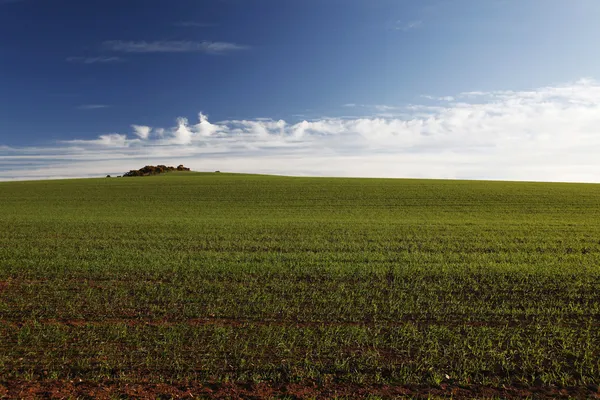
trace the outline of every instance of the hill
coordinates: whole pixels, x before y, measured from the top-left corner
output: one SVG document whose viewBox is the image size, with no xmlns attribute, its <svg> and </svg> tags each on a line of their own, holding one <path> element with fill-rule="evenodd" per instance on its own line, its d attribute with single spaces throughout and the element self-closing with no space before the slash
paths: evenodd
<svg viewBox="0 0 600 400">
<path fill-rule="evenodd" d="M 396 395 L 451 395 L 455 398 L 484 397 L 557 396 L 564 392 L 580 398 L 595 395 L 600 355 L 600 281 L 600 185 L 574 184 L 373 179 L 299 178 L 251 175 L 191 174 L 162 174 L 149 179 L 93 179 L 0 183 L 0 250 L 0 335 L 6 345 L 0 346 L 1 388 L 11 398 L 20 390 L 72 390 L 87 397 L 100 390 L 117 395 L 135 389 L 150 396 L 184 394 L 186 390 L 208 396 L 277 395 L 320 396 L 373 394 L 385 397 Z"/>
</svg>

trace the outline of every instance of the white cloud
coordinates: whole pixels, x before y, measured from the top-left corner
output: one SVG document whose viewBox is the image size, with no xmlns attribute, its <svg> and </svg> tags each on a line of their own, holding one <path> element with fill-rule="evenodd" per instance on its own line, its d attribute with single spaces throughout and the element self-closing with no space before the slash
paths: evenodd
<svg viewBox="0 0 600 400">
<path fill-rule="evenodd" d="M 101 104 L 87 104 L 85 105 L 81 105 L 77 107 L 78 109 L 83 110 L 93 110 L 107 108 L 111 107 L 109 105 Z"/>
<path fill-rule="evenodd" d="M 116 134 L 107 134 L 105 135 L 100 135 L 97 141 L 96 142 L 101 145 L 110 146 L 119 146 L 117 147 L 123 146 L 127 142 L 127 138 L 126 135 Z"/>
<path fill-rule="evenodd" d="M 178 27 L 189 28 L 200 28 L 211 27 L 215 26 L 215 24 L 209 23 L 190 21 L 181 21 L 174 24 Z"/>
<path fill-rule="evenodd" d="M 373 105 L 372 107 L 379 111 L 384 112 L 399 110 L 403 107 L 386 105 L 378 104 L 380 105 Z"/>
<path fill-rule="evenodd" d="M 459 97 L 477 97 L 484 96 L 488 93 L 484 92 L 478 91 L 472 91 L 470 92 L 463 92 L 459 94 Z"/>
<path fill-rule="evenodd" d="M 420 20 L 415 20 L 413 21 L 405 22 L 401 21 L 397 21 L 394 28 L 396 30 L 400 30 L 406 32 L 422 27 L 424 21 Z"/>
<path fill-rule="evenodd" d="M 363 104 L 349 103 L 344 105 L 341 107 L 350 108 L 357 108 L 375 110 L 381 112 L 393 111 L 400 110 L 404 110 L 405 106 L 390 105 L 382 104 Z"/>
<path fill-rule="evenodd" d="M 134 131 L 135 135 L 139 137 L 141 139 L 148 139 L 152 130 L 152 128 L 148 126 L 133 125 L 131 126 Z"/>
<path fill-rule="evenodd" d="M 151 42 L 143 41 L 130 41 L 115 40 L 103 42 L 103 47 L 108 50 L 119 52 L 132 53 L 187 53 L 200 52 L 204 53 L 215 54 L 248 49 L 248 46 L 240 45 L 234 43 L 224 42 L 218 42 L 204 41 L 200 42 L 188 41 L 155 41 Z"/>
<path fill-rule="evenodd" d="M 590 80 L 581 80 L 566 85 L 545 87 L 534 90 L 459 94 L 439 106 L 410 105 L 402 110 L 395 106 L 388 107 L 403 112 L 384 117 L 325 118 L 295 123 L 269 119 L 210 122 L 208 117 L 201 113 L 197 123 L 191 123 L 185 118 L 179 118 L 174 126 L 165 128 L 133 125 L 133 136 L 117 133 L 102 135 L 92 140 L 72 140 L 51 148 L 0 148 L 0 179 L 57 176 L 78 176 L 115 174 L 150 163 L 185 164 L 197 170 L 220 170 L 297 175 L 315 175 L 529 180 L 564 181 L 600 181 L 600 162 L 597 157 L 600 146 L 600 83 Z"/>
<path fill-rule="evenodd" d="M 439 101 L 443 101 L 450 102 L 455 100 L 456 99 L 452 96 L 435 96 L 427 95 L 423 95 L 420 97 L 425 98 L 431 100 Z"/>
<path fill-rule="evenodd" d="M 114 133 L 100 135 L 97 139 L 89 140 L 82 140 L 76 139 L 62 142 L 62 143 L 73 145 L 81 145 L 80 150 L 85 151 L 88 147 L 91 149 L 99 147 L 97 146 L 106 147 L 126 147 L 133 143 L 139 140 L 131 140 L 127 138 L 127 135 Z"/>
<path fill-rule="evenodd" d="M 90 64 L 105 63 L 114 63 L 121 62 L 124 60 L 119 57 L 108 57 L 104 56 L 92 57 L 84 57 L 79 56 L 75 57 L 67 57 L 66 61 L 74 63 Z"/>
</svg>

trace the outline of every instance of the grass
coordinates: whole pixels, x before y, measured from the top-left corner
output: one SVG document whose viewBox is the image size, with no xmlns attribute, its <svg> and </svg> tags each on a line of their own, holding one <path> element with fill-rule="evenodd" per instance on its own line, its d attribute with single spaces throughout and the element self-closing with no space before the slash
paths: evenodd
<svg viewBox="0 0 600 400">
<path fill-rule="evenodd" d="M 600 185 L 580 184 L 366 179 L 298 178 L 228 174 L 171 173 L 154 177 L 0 183 L 0 338 L 0 381 L 45 379 L 132 382 L 179 382 L 183 381 L 288 384 L 309 381 L 318 384 L 438 386 L 448 383 L 457 385 L 584 386 L 600 384 Z"/>
</svg>

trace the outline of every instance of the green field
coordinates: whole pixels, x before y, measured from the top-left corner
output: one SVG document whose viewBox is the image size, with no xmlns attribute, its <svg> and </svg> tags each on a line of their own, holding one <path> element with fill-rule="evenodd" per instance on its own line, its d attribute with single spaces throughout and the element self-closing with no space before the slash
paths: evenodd
<svg viewBox="0 0 600 400">
<path fill-rule="evenodd" d="M 87 394 L 105 387 L 112 397 L 136 388 L 175 396 L 194 389 L 205 395 L 240 395 L 260 390 L 265 394 L 301 397 L 410 394 L 416 396 L 434 394 L 513 396 L 525 394 L 547 396 L 567 393 L 581 397 L 594 395 L 600 382 L 600 185 L 422 180 L 304 178 L 227 174 L 170 173 L 156 177 L 66 180 L 0 183 L 0 394 L 39 393 L 47 387 Z"/>
</svg>

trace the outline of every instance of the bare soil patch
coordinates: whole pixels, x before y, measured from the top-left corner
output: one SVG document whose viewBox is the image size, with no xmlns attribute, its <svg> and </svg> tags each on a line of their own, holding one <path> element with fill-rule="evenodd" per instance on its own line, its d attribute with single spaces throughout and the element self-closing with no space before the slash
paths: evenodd
<svg viewBox="0 0 600 400">
<path fill-rule="evenodd" d="M 319 385 L 313 382 L 307 382 L 291 384 L 275 384 L 211 383 L 203 384 L 193 382 L 174 384 L 140 382 L 136 383 L 110 382 L 88 382 L 76 381 L 13 381 L 0 383 L 0 398 L 30 399 L 47 398 L 55 399 L 68 398 L 111 399 L 117 397 L 139 399 L 159 398 L 164 399 L 205 398 L 250 399 L 283 398 L 301 399 L 310 398 L 326 399 L 334 397 L 351 398 L 365 398 L 372 395 L 388 398 L 451 398 L 455 399 L 494 398 L 514 399 L 523 398 L 549 399 L 564 398 L 600 398 L 597 386 L 592 385 L 580 388 L 538 387 L 529 387 L 505 386 L 500 388 L 481 386 L 463 386 L 443 384 L 438 387 L 400 386 L 378 385 L 368 386 L 341 384 Z"/>
</svg>

